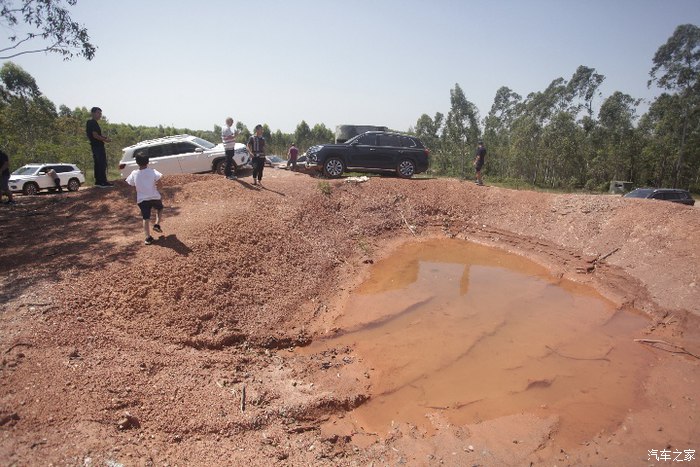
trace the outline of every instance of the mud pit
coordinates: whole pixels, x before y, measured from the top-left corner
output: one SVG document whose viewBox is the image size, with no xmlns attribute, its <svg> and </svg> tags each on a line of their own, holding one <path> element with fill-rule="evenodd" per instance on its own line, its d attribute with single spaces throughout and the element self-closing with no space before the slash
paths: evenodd
<svg viewBox="0 0 700 467">
<path fill-rule="evenodd" d="M 631 341 L 635 338 L 666 341 L 698 355 L 700 209 L 602 196 L 560 195 L 510 191 L 451 180 L 401 180 L 377 177 L 362 185 L 331 180 L 329 195 L 315 178 L 274 169 L 265 173 L 266 190 L 208 175 L 172 177 L 164 180 L 165 233 L 152 247 L 144 248 L 132 191 L 121 183 L 116 189 L 20 198 L 17 208 L 0 210 L 2 254 L 0 336 L 0 459 L 3 464 L 122 465 L 397 465 L 664 465 L 649 458 L 649 450 L 680 452 L 698 449 L 698 359 Z M 443 325 L 442 334 L 463 332 L 476 362 L 514 353 L 519 360 L 507 377 L 472 367 L 480 376 L 464 383 L 447 359 L 442 373 L 433 372 L 423 394 L 382 379 L 382 360 L 368 347 L 383 340 L 367 338 L 355 346 L 348 331 L 379 332 L 378 321 L 387 326 L 429 319 L 430 313 L 447 315 L 470 326 Z M 411 292 L 397 294 L 386 309 L 364 306 L 361 320 L 346 308 L 352 293 L 376 293 L 387 285 L 372 281 L 371 271 L 404 245 L 429 244 L 436 239 L 457 239 L 500 248 L 537 263 L 498 273 L 480 263 L 470 268 L 469 284 L 463 282 L 464 268 L 438 257 L 415 271 L 420 283 L 438 282 L 452 298 L 432 305 Z M 476 307 L 507 301 L 536 290 L 546 299 L 530 318 L 517 323 L 504 310 L 494 315 L 453 313 L 462 299 Z M 397 388 L 426 406 L 401 418 L 371 420 L 385 393 Z M 535 319 L 559 299 L 584 306 L 586 313 L 566 311 L 557 324 L 548 314 L 546 323 L 559 329 L 544 336 Z M 461 293 L 462 289 L 478 292 L 494 281 L 510 285 L 489 297 Z M 441 354 L 412 353 L 438 368 Z M 436 388 L 462 387 L 459 396 Z M 393 310 L 412 309 L 391 319 Z M 407 372 L 401 361 L 388 361 Z"/>
<path fill-rule="evenodd" d="M 643 407 L 640 389 L 654 355 L 633 341 L 649 323 L 641 314 L 620 310 L 588 288 L 550 276 L 544 268 L 515 255 L 459 240 L 435 240 L 403 245 L 389 257 L 372 268 L 370 278 L 354 291 L 337 323 L 343 334 L 327 341 L 318 340 L 303 352 L 318 352 L 325 346 L 351 346 L 373 371 L 373 383 L 370 400 L 349 414 L 359 432 L 388 433 L 392 422 L 411 423 L 432 435 L 436 432 L 426 416 L 438 411 L 457 427 L 521 413 L 559 417 L 559 430 L 553 438 L 569 448 L 589 439 L 602 430 L 611 431 L 622 421 L 629 410 Z"/>
</svg>

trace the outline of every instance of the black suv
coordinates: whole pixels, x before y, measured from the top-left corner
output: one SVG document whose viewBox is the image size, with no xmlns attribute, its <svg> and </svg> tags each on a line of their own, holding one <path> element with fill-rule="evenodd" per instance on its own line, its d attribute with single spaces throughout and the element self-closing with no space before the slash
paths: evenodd
<svg viewBox="0 0 700 467">
<path fill-rule="evenodd" d="M 429 151 L 418 138 L 389 132 L 371 131 L 361 134 L 341 144 L 332 144 L 313 146 L 307 150 L 307 167 L 322 171 L 327 177 L 336 178 L 349 169 L 363 171 L 395 171 L 401 178 L 409 178 L 428 169 L 428 161 Z"/>
<path fill-rule="evenodd" d="M 688 191 L 680 189 L 676 189 L 660 188 L 656 189 L 652 188 L 638 188 L 624 195 L 625 198 L 643 198 L 663 200 L 694 206 L 695 201 Z"/>
</svg>

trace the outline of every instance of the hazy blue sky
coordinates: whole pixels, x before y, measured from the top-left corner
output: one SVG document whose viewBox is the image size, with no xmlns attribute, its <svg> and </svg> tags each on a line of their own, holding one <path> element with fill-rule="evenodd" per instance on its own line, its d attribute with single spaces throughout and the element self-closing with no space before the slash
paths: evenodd
<svg viewBox="0 0 700 467">
<path fill-rule="evenodd" d="M 65 62 L 57 55 L 34 54 L 13 59 L 34 77 L 43 93 L 56 104 L 71 107 L 100 105 L 109 121 L 146 125 L 166 125 L 210 130 L 230 115 L 251 127 L 263 123 L 290 133 L 303 118 L 308 124 L 323 123 L 332 128 L 343 123 L 384 125 L 405 131 L 424 113 L 449 112 L 449 91 L 457 82 L 484 117 L 488 113 L 497 89 L 505 85 L 522 95 L 542 90 L 558 76 L 568 80 L 580 64 L 592 67 L 607 77 L 601 89 L 604 98 L 618 90 L 639 98 L 652 99 L 659 91 L 646 88 L 654 54 L 680 24 L 700 24 L 700 0 L 558 0 L 428 1 L 407 0 L 287 1 L 247 2 L 236 1 L 130 0 L 109 1 L 79 0 L 72 17 L 86 26 L 98 50 L 92 62 L 80 58 Z"/>
</svg>

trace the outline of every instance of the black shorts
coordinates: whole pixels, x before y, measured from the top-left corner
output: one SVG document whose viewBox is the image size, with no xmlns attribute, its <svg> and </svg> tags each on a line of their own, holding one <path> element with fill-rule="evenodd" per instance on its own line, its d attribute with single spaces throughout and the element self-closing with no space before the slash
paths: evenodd
<svg viewBox="0 0 700 467">
<path fill-rule="evenodd" d="M 138 204 L 142 214 L 142 218 L 145 220 L 149 220 L 151 216 L 151 210 L 155 209 L 160 212 L 163 208 L 162 200 L 158 199 L 159 200 L 145 200 L 139 203 Z"/>
<path fill-rule="evenodd" d="M 481 171 L 482 168 L 484 164 L 484 163 L 483 159 L 482 161 L 477 161 L 476 166 L 475 164 L 475 169 L 477 172 Z"/>
</svg>

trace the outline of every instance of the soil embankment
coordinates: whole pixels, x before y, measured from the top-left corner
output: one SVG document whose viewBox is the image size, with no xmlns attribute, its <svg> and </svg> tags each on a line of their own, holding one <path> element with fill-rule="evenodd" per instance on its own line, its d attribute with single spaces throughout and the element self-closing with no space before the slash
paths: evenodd
<svg viewBox="0 0 700 467">
<path fill-rule="evenodd" d="M 372 373 L 352 347 L 338 347 L 307 355 L 293 349 L 334 332 L 347 295 L 367 276 L 370 267 L 400 243 L 438 237 L 460 238 L 508 250 L 540 263 L 556 275 L 593 287 L 621 308 L 639 310 L 651 318 L 641 338 L 666 341 L 700 355 L 700 210 L 674 204 L 589 195 L 557 195 L 501 189 L 452 180 L 373 178 L 368 182 L 323 181 L 281 170 L 268 170 L 264 189 L 210 175 L 168 177 L 164 181 L 164 233 L 153 246 L 144 246 L 133 190 L 122 183 L 112 190 L 87 189 L 61 196 L 20 197 L 17 207 L 0 209 L 2 260 L 0 267 L 0 463 L 5 464 L 102 465 L 108 461 L 125 465 L 358 465 L 407 463 L 411 465 L 526 465 L 531 462 L 564 465 L 641 465 L 649 462 L 649 450 L 697 451 L 700 359 L 648 347 L 654 363 L 642 388 L 645 404 L 631 408 L 615 430 L 601 432 L 573 448 L 557 444 L 557 414 L 545 417 L 522 413 L 464 426 L 451 426 L 438 412 L 427 414 L 435 430 L 430 433 L 399 420 L 389 433 L 365 433 L 344 422 L 344 415 L 372 397 Z"/>
</svg>

